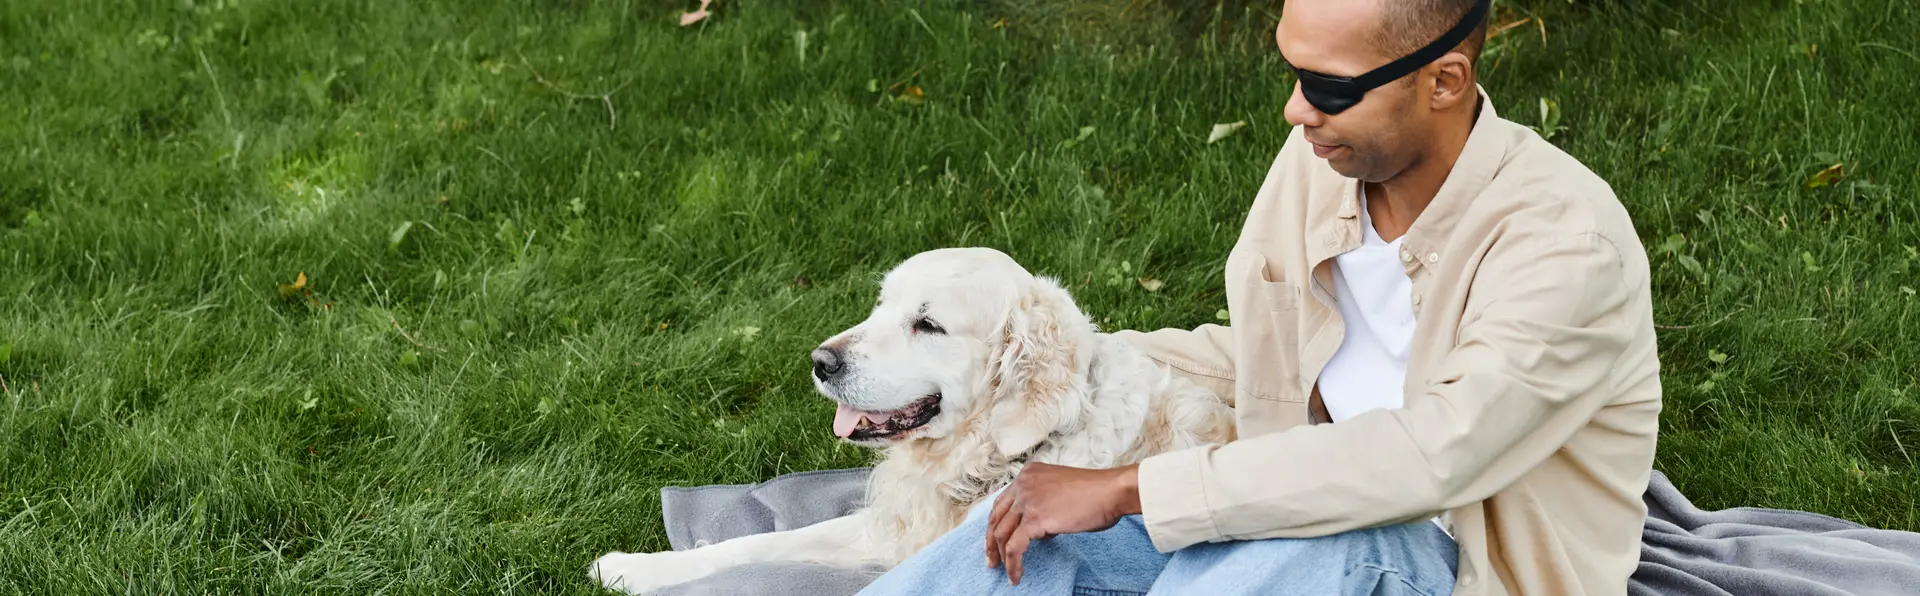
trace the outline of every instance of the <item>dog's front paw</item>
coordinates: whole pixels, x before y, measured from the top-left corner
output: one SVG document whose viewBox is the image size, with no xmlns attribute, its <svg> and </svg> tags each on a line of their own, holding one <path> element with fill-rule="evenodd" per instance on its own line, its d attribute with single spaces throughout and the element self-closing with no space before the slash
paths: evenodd
<svg viewBox="0 0 1920 596">
<path fill-rule="evenodd" d="M 681 552 L 639 553 L 611 552 L 594 561 L 590 569 L 590 576 L 607 588 L 635 595 L 649 594 L 664 588 L 692 581 L 711 574 L 712 570 L 688 557 Z"/>
</svg>

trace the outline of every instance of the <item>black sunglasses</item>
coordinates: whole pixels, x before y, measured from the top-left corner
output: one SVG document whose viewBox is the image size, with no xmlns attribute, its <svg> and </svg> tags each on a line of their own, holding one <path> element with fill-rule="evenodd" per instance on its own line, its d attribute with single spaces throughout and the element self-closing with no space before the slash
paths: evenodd
<svg viewBox="0 0 1920 596">
<path fill-rule="evenodd" d="M 1289 66 L 1296 72 L 1302 94 L 1309 103 L 1321 112 L 1330 115 L 1337 114 L 1359 103 L 1371 90 L 1406 76 L 1442 57 L 1463 42 L 1484 19 L 1490 9 L 1491 0 L 1479 0 L 1454 27 L 1438 39 L 1408 55 L 1365 73 L 1352 77 L 1331 76 Z"/>
</svg>

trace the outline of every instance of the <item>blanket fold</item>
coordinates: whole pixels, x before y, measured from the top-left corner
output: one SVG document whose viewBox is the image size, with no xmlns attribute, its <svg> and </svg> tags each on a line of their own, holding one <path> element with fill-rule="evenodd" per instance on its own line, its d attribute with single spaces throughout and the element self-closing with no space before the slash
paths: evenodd
<svg viewBox="0 0 1920 596">
<path fill-rule="evenodd" d="M 1872 596 L 1920 593 L 1920 533 L 1878 529 L 1815 513 L 1759 508 L 1736 508 L 1717 511 L 1701 511 L 1657 470 L 1644 497 L 1650 511 L 1644 527 L 1641 563 L 1630 580 L 1629 595 L 1640 596 Z M 751 534 L 797 528 L 850 513 L 859 507 L 869 472 L 867 468 L 793 473 L 758 484 L 663 488 L 663 513 L 671 547 L 677 551 Z M 765 563 L 747 565 L 666 591 L 670 596 L 812 594 L 834 596 L 855 594 L 881 572 L 877 568 L 848 569 L 801 563 Z"/>
<path fill-rule="evenodd" d="M 1878 529 L 1815 513 L 1761 508 L 1734 508 L 1717 511 L 1701 511 L 1657 470 L 1644 497 L 1650 512 L 1644 526 L 1641 561 L 1630 581 L 1629 593 L 1635 596 L 1669 595 L 1698 596 L 1858 596 L 1920 593 L 1920 533 Z"/>
</svg>

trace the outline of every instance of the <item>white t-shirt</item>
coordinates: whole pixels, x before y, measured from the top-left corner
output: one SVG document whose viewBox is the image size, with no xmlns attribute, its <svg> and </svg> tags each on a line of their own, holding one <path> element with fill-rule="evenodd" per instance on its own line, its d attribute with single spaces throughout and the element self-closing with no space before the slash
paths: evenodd
<svg viewBox="0 0 1920 596">
<path fill-rule="evenodd" d="M 1337 423 L 1374 409 L 1401 408 L 1407 360 L 1415 323 L 1411 301 L 1412 287 L 1398 254 L 1405 236 L 1386 243 L 1376 231 L 1367 210 L 1365 192 L 1361 191 L 1362 246 L 1334 258 L 1334 279 L 1339 311 L 1345 323 L 1345 339 L 1324 368 L 1318 380 L 1322 400 L 1331 419 Z"/>
<path fill-rule="evenodd" d="M 1376 231 L 1366 207 L 1364 184 L 1360 196 L 1363 239 L 1362 246 L 1334 258 L 1334 279 L 1339 311 L 1344 321 L 1345 339 L 1317 379 L 1321 398 L 1331 420 L 1337 423 L 1371 410 L 1402 408 L 1408 355 L 1415 327 L 1411 280 L 1406 274 L 1399 254 L 1404 236 L 1387 243 Z M 1444 530 L 1447 526 L 1437 517 L 1433 521 Z"/>
</svg>

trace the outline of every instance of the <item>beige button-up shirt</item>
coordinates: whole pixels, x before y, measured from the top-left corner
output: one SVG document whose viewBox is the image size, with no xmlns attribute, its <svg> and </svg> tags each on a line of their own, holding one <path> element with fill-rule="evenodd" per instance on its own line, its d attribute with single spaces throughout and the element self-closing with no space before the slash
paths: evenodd
<svg viewBox="0 0 1920 596">
<path fill-rule="evenodd" d="M 1358 185 L 1312 154 L 1297 128 L 1285 144 L 1261 187 L 1225 268 L 1230 325 L 1117 334 L 1235 402 L 1238 439 L 1228 444 L 1167 453 L 1142 462 L 1139 473 L 1143 518 L 1156 547 L 1165 552 L 1207 541 L 1319 536 L 1443 515 L 1460 548 L 1456 594 L 1622 595 L 1636 563 L 1662 402 L 1647 258 L 1627 213 L 1603 180 L 1525 127 L 1500 118 L 1483 94 L 1482 108 L 1466 146 L 1438 194 L 1405 235 L 1400 260 L 1413 284 L 1408 300 L 1417 315 L 1401 409 L 1372 411 L 1336 424 L 1307 424 L 1314 381 L 1344 339 L 1333 281 L 1332 258 L 1361 244 Z"/>
</svg>

